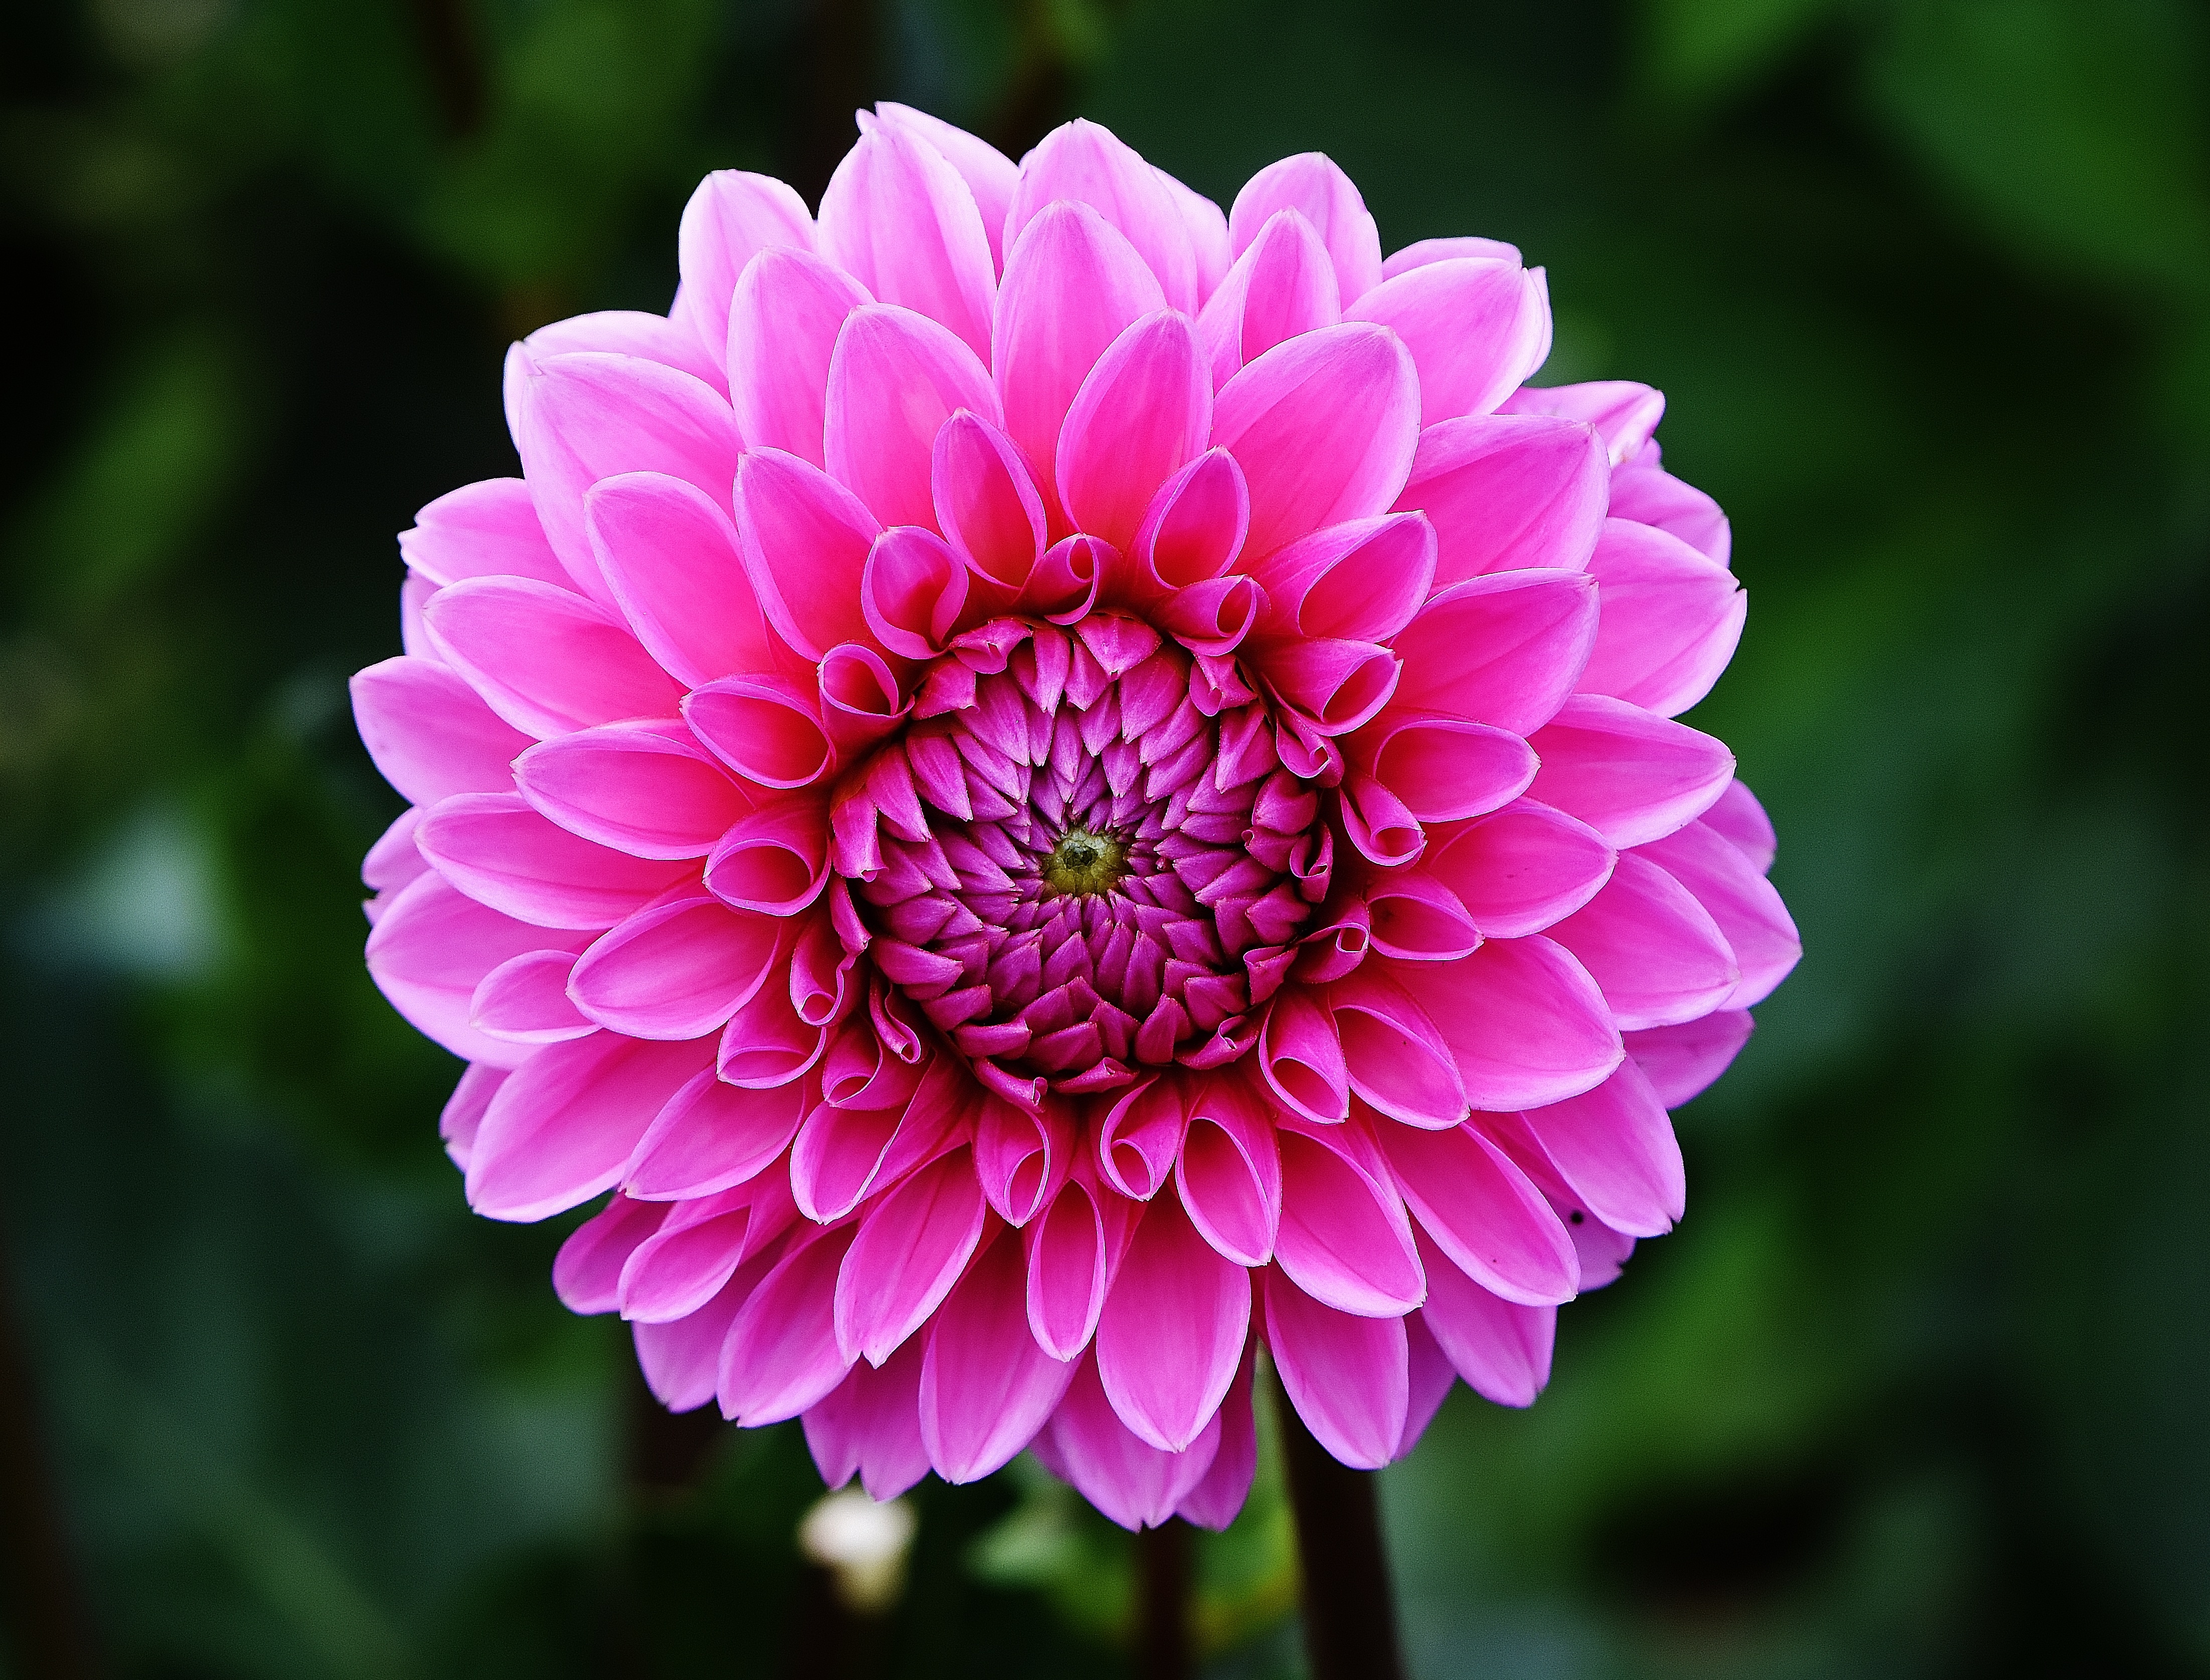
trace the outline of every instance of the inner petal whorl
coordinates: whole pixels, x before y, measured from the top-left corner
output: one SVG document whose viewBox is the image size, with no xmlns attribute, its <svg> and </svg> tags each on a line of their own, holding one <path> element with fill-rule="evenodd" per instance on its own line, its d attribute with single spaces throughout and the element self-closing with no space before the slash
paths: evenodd
<svg viewBox="0 0 2210 1680">
<path fill-rule="evenodd" d="M 878 965 L 994 1089 L 1021 1096 L 1041 1081 L 1064 1093 L 1108 1090 L 1175 1061 L 1211 1065 L 1247 1048 L 1241 1018 L 1271 993 L 1318 894 L 1289 871 L 1319 805 L 1277 762 L 1262 698 L 1206 708 L 1192 656 L 1133 619 L 1103 613 L 1068 633 L 1049 625 L 1002 620 L 968 638 L 942 662 L 963 669 L 922 674 L 918 691 L 974 696 L 917 723 L 884 752 L 904 755 L 923 820 L 879 825 L 882 867 L 854 880 L 855 900 L 873 938 Z"/>
</svg>

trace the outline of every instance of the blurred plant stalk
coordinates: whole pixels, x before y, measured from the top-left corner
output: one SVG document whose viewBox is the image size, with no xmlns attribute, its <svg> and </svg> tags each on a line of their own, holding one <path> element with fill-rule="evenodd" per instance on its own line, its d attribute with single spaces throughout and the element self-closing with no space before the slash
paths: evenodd
<svg viewBox="0 0 2210 1680">
<path fill-rule="evenodd" d="M 1277 1378 L 1271 1386 L 1299 1553 L 1302 1632 L 1311 1680 L 1404 1680 L 1392 1586 L 1380 1527 L 1374 1473 L 1345 1467 L 1312 1436 Z"/>
</svg>

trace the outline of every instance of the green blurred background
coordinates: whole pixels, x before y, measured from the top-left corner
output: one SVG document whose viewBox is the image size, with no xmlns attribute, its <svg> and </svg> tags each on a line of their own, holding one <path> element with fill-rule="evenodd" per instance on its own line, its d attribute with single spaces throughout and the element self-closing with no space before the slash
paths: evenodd
<svg viewBox="0 0 2210 1680">
<path fill-rule="evenodd" d="M 12 305 L 0 471 L 0 1465 L 7 1677 L 1105 1676 L 1126 1671 L 1127 1543 L 1034 1478 L 922 1492 L 912 1586 L 887 1620 L 839 1617 L 791 1538 L 818 1486 L 793 1428 L 747 1436 L 651 1408 L 616 1324 L 568 1317 L 546 1281 L 560 1232 L 473 1220 L 433 1133 L 456 1066 L 386 1009 L 361 972 L 357 860 L 396 807 L 353 739 L 344 678 L 397 649 L 396 531 L 445 488 L 513 468 L 497 386 L 507 339 L 580 309 L 666 306 L 680 204 L 708 167 L 767 169 L 818 195 L 862 100 L 914 101 L 1019 151 L 1066 115 L 1092 115 L 1223 203 L 1265 160 L 1321 148 L 1360 182 L 1392 247 L 1449 232 L 1508 237 L 1549 269 L 1559 333 L 1544 381 L 1631 376 L 1668 391 L 1667 462 L 1727 505 L 1754 609 L 1742 655 L 1696 721 L 1733 742 L 1782 835 L 1778 872 L 1808 951 L 1728 1081 L 1680 1117 L 1693 1187 L 1686 1224 L 1562 1319 L 1555 1384 L 1526 1415 L 1457 1395 L 1383 1493 L 1416 1673 L 1444 1677 L 2210 1674 L 2210 1103 L 2205 1103 L 2210 463 L 2210 14 L 2184 0 L 1659 0 L 1323 4 L 1308 0 L 15 0 L 0 25 L 0 263 Z M 1287 1531 L 1270 1473 L 1238 1527 L 1201 1549 L 1200 1628 L 1213 1675 L 1296 1674 Z"/>
</svg>

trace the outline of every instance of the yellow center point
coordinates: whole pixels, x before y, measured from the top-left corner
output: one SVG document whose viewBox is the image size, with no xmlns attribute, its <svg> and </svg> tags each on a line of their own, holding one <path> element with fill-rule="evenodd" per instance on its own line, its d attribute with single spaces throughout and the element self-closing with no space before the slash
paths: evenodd
<svg viewBox="0 0 2210 1680">
<path fill-rule="evenodd" d="M 1054 891 L 1065 894 L 1102 894 L 1114 886 L 1126 873 L 1126 847 L 1120 840 L 1078 826 L 1068 831 L 1057 843 L 1042 868 L 1044 881 Z"/>
</svg>

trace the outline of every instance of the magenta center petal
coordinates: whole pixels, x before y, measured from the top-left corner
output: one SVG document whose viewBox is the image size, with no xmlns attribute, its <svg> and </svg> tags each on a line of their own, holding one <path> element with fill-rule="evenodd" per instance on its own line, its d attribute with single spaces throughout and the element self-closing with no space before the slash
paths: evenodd
<svg viewBox="0 0 2210 1680">
<path fill-rule="evenodd" d="M 1247 1049 L 1247 1013 L 1277 988 L 1289 946 L 1313 915 L 1312 889 L 1289 873 L 1300 840 L 1320 821 L 1319 800 L 1276 761 L 1263 699 L 1203 707 L 1192 656 L 1135 619 L 1107 614 L 1087 619 L 1077 634 L 1008 619 L 982 627 L 920 680 L 921 692 L 972 681 L 972 703 L 917 723 L 889 752 L 903 757 L 921 805 L 921 825 L 880 821 L 880 867 L 854 882 L 879 966 L 964 1055 L 987 1085 L 1016 1097 L 1109 1090 L 1173 1062 L 1213 1066 Z M 847 817 L 875 796 L 879 764 L 845 796 Z"/>
</svg>

